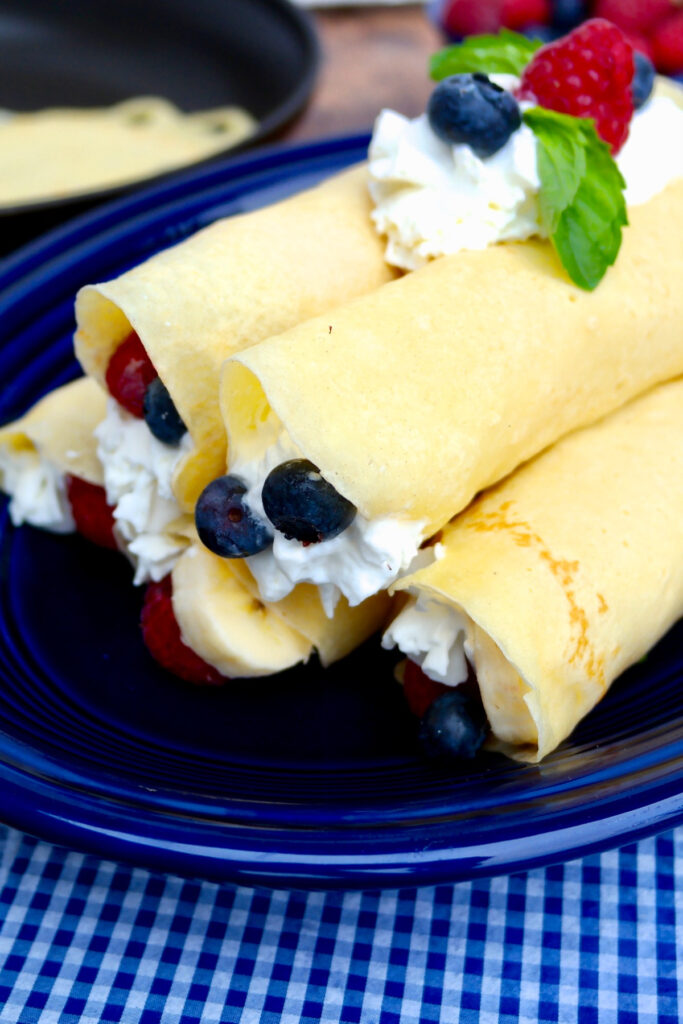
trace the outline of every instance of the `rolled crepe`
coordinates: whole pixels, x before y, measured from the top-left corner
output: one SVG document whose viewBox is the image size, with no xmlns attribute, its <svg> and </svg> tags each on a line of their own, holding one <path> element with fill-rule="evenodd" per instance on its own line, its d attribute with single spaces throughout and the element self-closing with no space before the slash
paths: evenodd
<svg viewBox="0 0 683 1024">
<path fill-rule="evenodd" d="M 0 488 L 11 495 L 10 514 L 16 526 L 23 522 L 64 533 L 74 528 L 66 495 L 64 477 L 69 474 L 101 487 L 103 482 L 102 469 L 97 456 L 93 431 L 105 415 L 106 395 L 95 381 L 87 378 L 81 378 L 49 393 L 19 419 L 0 428 Z"/>
<path fill-rule="evenodd" d="M 370 521 L 385 517 L 421 525 L 421 537 L 429 537 L 469 503 L 474 496 L 566 433 L 598 419 L 650 387 L 683 372 L 680 326 L 683 321 L 683 180 L 678 180 L 645 204 L 632 208 L 618 259 L 594 293 L 573 286 L 548 242 L 531 241 L 449 256 L 230 358 L 224 367 L 221 398 L 232 464 L 258 459 L 284 428 L 300 453 L 316 465 L 324 477 Z"/>
<path fill-rule="evenodd" d="M 424 616 L 450 610 L 448 629 L 453 640 L 459 632 L 473 665 L 493 733 L 523 760 L 538 761 L 557 746 L 600 699 L 615 678 L 644 655 L 683 613 L 683 378 L 656 388 L 593 426 L 570 435 L 485 494 L 443 531 L 443 557 L 395 585 L 422 602 Z M 388 632 L 394 639 L 419 626 L 420 612 L 407 624 L 404 610 Z"/>
<path fill-rule="evenodd" d="M 182 507 L 190 512 L 203 486 L 225 466 L 225 435 L 218 404 L 219 369 L 225 357 L 352 297 L 369 291 L 396 276 L 383 259 L 383 243 L 372 227 L 365 168 L 356 168 L 283 202 L 252 213 L 221 220 L 112 281 L 80 290 L 76 305 L 76 352 L 86 372 L 103 384 L 110 355 L 130 332 L 135 329 L 190 433 L 195 448 L 176 467 L 173 488 Z"/>
<path fill-rule="evenodd" d="M 184 552 L 173 569 L 173 608 L 185 643 L 223 675 L 230 678 L 266 676 L 284 670 L 309 659 L 316 650 L 324 667 L 349 653 L 386 623 L 391 599 L 382 593 L 351 610 L 345 601 L 339 601 L 332 620 L 325 615 L 316 588 L 302 584 L 282 602 L 266 605 L 258 599 L 253 579 L 242 561 L 228 561 L 211 554 L 196 541 Z"/>
</svg>

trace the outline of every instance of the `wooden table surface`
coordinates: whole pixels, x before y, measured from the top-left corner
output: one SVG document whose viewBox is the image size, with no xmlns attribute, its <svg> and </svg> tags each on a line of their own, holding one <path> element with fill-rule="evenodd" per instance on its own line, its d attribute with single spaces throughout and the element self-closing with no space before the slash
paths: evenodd
<svg viewBox="0 0 683 1024">
<path fill-rule="evenodd" d="M 397 7 L 375 6 L 351 7 L 313 12 L 313 17 L 323 52 L 318 80 L 309 104 L 301 117 L 286 133 L 287 140 L 301 140 L 369 130 L 382 107 L 388 106 L 413 117 L 423 111 L 433 85 L 428 76 L 428 61 L 431 54 L 444 45 L 444 38 L 428 19 L 423 5 L 411 5 Z"/>
</svg>

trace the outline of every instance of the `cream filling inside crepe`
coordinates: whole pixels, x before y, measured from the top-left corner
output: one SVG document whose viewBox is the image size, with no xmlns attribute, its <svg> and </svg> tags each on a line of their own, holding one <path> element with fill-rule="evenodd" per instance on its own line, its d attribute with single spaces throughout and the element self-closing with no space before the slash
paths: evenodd
<svg viewBox="0 0 683 1024">
<path fill-rule="evenodd" d="M 461 607 L 445 603 L 416 592 L 410 602 L 387 628 L 382 639 L 382 648 L 389 649 L 395 647 L 417 664 L 429 678 L 444 685 L 456 687 L 468 679 L 468 661 L 472 666 L 480 686 L 485 691 L 490 681 L 495 679 L 499 692 L 513 692 L 520 687 L 520 676 L 491 637 L 480 628 Z"/>
<path fill-rule="evenodd" d="M 76 529 L 66 491 L 65 476 L 61 469 L 34 449 L 28 448 L 21 451 L 8 451 L 0 446 L 0 488 L 11 496 L 9 506 L 10 518 L 16 527 L 24 523 L 58 533 L 69 533 Z"/>
<path fill-rule="evenodd" d="M 245 560 L 257 582 L 262 599 L 268 603 L 283 600 L 299 582 L 318 585 L 321 600 L 327 616 L 331 618 L 342 593 L 352 607 L 385 588 L 412 565 L 424 535 L 425 522 L 402 520 L 393 515 L 369 520 L 357 514 L 352 524 L 339 536 L 316 544 L 305 545 L 296 540 L 288 539 L 275 529 L 273 546 Z M 249 488 L 245 500 L 256 514 L 267 520 L 263 507 L 261 495 L 264 481 L 271 470 L 282 462 L 303 457 L 283 427 L 277 439 L 263 450 L 260 458 L 237 462 L 230 469 L 231 474 L 241 478 Z"/>
<path fill-rule="evenodd" d="M 177 448 L 164 444 L 152 435 L 144 421 L 130 415 L 111 397 L 107 403 L 107 414 L 94 433 L 98 441 L 98 456 L 102 463 L 107 500 L 114 509 L 115 533 L 133 562 L 135 569 L 134 584 L 140 584 L 150 580 L 158 581 L 168 574 L 187 545 L 187 540 L 172 533 L 168 527 L 182 514 L 173 494 L 172 485 L 173 473 L 178 463 L 193 447 L 189 433 L 185 434 Z"/>
<path fill-rule="evenodd" d="M 387 236 L 387 262 L 412 271 L 431 259 L 466 249 L 482 249 L 499 242 L 544 237 L 538 201 L 540 182 L 537 168 L 536 137 L 524 123 L 495 155 L 481 160 L 468 145 L 448 145 L 433 133 L 426 114 L 411 120 L 391 110 L 384 110 L 377 120 L 369 151 L 369 189 L 376 206 L 371 217 L 380 233 Z M 629 138 L 616 159 L 627 183 L 626 202 L 632 206 L 646 202 L 683 173 L 683 109 L 667 95 L 655 95 L 632 119 Z M 518 80 L 511 76 L 492 76 L 503 88 L 513 88 Z M 532 104 L 522 103 L 521 110 Z"/>
<path fill-rule="evenodd" d="M 386 630 L 382 640 L 382 648 L 389 649 L 396 647 L 420 667 L 429 678 L 446 685 L 456 686 L 465 681 L 468 675 L 467 657 L 471 657 L 472 649 L 467 638 L 469 622 L 465 614 L 451 606 L 420 595 L 402 610 Z"/>
</svg>

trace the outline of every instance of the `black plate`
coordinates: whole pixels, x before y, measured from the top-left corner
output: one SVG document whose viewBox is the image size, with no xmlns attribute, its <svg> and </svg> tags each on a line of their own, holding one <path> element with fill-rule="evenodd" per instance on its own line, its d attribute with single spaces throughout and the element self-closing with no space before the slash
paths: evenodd
<svg viewBox="0 0 683 1024">
<path fill-rule="evenodd" d="M 52 106 L 103 107 L 137 95 L 162 95 L 187 112 L 235 103 L 248 109 L 259 122 L 259 131 L 235 150 L 251 146 L 283 128 L 303 106 L 312 88 L 318 57 L 317 43 L 309 19 L 286 0 L 67 0 L 0 0 L 0 108 L 23 111 Z M 67 198 L 0 210 L 0 255 L 66 218 L 116 194 L 130 190 L 134 184 Z M 169 175 L 150 176 L 147 182 Z"/>
</svg>

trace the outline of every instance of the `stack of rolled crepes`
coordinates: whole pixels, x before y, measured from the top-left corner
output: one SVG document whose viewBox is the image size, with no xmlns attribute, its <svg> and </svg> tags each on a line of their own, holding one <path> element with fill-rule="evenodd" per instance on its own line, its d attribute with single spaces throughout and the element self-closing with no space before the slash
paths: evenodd
<svg viewBox="0 0 683 1024">
<path fill-rule="evenodd" d="M 539 757 L 554 747 L 622 669 L 656 641 L 682 611 L 680 578 L 670 589 L 666 613 L 653 615 L 637 644 L 620 639 L 620 615 L 609 616 L 611 653 L 593 636 L 591 618 L 606 613 L 574 591 L 568 620 L 582 622 L 579 640 L 554 629 L 555 667 L 550 699 L 535 697 L 546 685 L 510 653 L 514 644 L 470 606 L 450 549 L 463 533 L 472 545 L 472 586 L 485 606 L 489 603 L 473 540 L 489 535 L 482 529 L 448 527 L 432 565 L 411 573 L 419 547 L 441 530 L 481 492 L 568 433 L 610 416 L 585 436 L 584 446 L 606 445 L 596 464 L 625 459 L 629 444 L 614 440 L 609 423 L 630 423 L 629 414 L 615 411 L 641 394 L 683 373 L 681 274 L 683 270 L 683 182 L 677 181 L 633 210 L 617 262 L 594 292 L 584 292 L 569 282 L 548 241 L 513 243 L 445 257 L 394 282 L 383 262 L 381 242 L 370 229 L 362 170 L 280 206 L 215 227 L 107 285 L 85 289 L 79 297 L 77 351 L 86 371 L 103 383 L 111 354 L 132 329 L 138 334 L 190 432 L 192 446 L 176 463 L 172 485 L 179 513 L 190 513 L 204 484 L 220 473 L 265 464 L 274 450 L 309 459 L 356 511 L 357 545 L 374 565 L 359 583 L 345 563 L 344 536 L 299 550 L 292 580 L 269 551 L 243 561 L 222 560 L 202 549 L 185 521 L 172 528 L 192 541 L 173 567 L 174 608 L 189 646 L 226 674 L 262 674 L 286 665 L 259 665 L 234 654 L 232 591 L 238 591 L 254 616 L 269 609 L 305 640 L 297 661 L 315 646 L 329 662 L 375 630 L 388 610 L 380 591 L 393 585 L 443 602 L 462 616 L 465 649 L 488 680 L 491 650 L 499 651 L 500 685 L 484 695 L 493 731 L 511 745 L 532 747 Z M 517 515 L 505 520 L 514 550 L 532 549 L 566 598 L 578 571 L 561 567 L 585 562 L 588 552 L 561 552 L 550 522 L 534 526 L 529 514 L 528 540 L 519 532 Z M 562 445 L 533 463 L 534 489 L 556 488 L 555 454 L 566 451 Z M 661 584 L 682 566 L 665 545 L 647 555 Z M 599 497 L 585 502 L 601 534 L 613 528 Z M 569 485 L 556 504 L 575 518 L 581 513 L 578 490 Z M 681 435 L 681 422 L 667 415 L 656 440 L 664 446 Z M 337 587 L 343 599 L 326 601 L 327 618 L 316 588 Z M 388 551 L 373 543 L 379 529 L 399 539 Z M 335 557 L 321 570 L 318 555 L 327 543 L 335 545 Z M 651 395 L 672 394 L 666 408 L 680 404 L 680 391 L 659 388 Z M 609 609 L 610 585 L 590 576 Z M 619 472 L 623 481 L 640 469 L 637 461 Z M 477 643 L 489 653 L 477 662 Z M 517 586 L 509 572 L 508 595 Z"/>
<path fill-rule="evenodd" d="M 359 608 L 352 609 L 342 603 L 333 619 L 325 617 L 315 589 L 302 584 L 285 600 L 267 606 L 258 600 L 248 574 L 236 563 L 226 563 L 196 544 L 190 544 L 173 569 L 173 606 L 182 636 L 188 646 L 226 678 L 270 675 L 308 660 L 314 650 L 326 666 L 347 654 L 385 623 L 389 601 L 385 594 Z M 80 378 L 48 394 L 24 416 L 0 429 L 0 486 L 11 495 L 8 512 L 15 525 L 29 524 L 61 534 L 77 530 L 101 546 L 118 547 L 126 553 L 126 541 L 97 527 L 93 532 L 94 515 L 77 516 L 84 503 L 72 501 L 74 488 L 87 489 L 85 498 L 92 513 L 93 502 L 104 504 L 104 474 L 97 453 L 95 432 L 105 415 L 107 395 L 92 378 Z M 192 539 L 191 524 L 186 520 L 176 525 Z"/>
<path fill-rule="evenodd" d="M 280 602 L 261 603 L 251 576 L 240 565 L 219 560 L 197 544 L 190 516 L 198 492 L 225 462 L 225 435 L 218 403 L 219 371 L 225 356 L 397 276 L 384 260 L 382 241 L 372 229 L 364 169 L 351 169 L 319 187 L 262 210 L 220 221 L 109 283 L 83 288 L 77 299 L 76 351 L 89 379 L 57 391 L 22 420 L 8 426 L 0 440 L 0 485 L 13 496 L 14 519 L 64 531 L 74 527 L 66 491 L 65 472 L 73 470 L 66 455 L 78 447 L 65 437 L 70 421 L 80 424 L 80 449 L 87 450 L 88 480 L 104 486 L 114 514 L 116 541 L 138 567 L 137 583 L 173 571 L 173 610 L 187 644 L 225 677 L 271 674 L 307 660 L 314 649 L 326 665 L 350 652 L 385 622 L 390 598 L 382 593 L 355 609 L 342 602 L 331 620 L 324 614 L 316 588 L 302 585 Z M 111 355 L 135 331 L 187 427 L 189 440 L 176 451 L 167 450 L 106 394 L 106 374 Z M 19 489 L 35 486 L 35 473 L 27 478 L 25 452 L 30 448 L 44 478 L 48 473 L 53 506 L 57 502 L 61 513 L 50 522 L 41 500 L 35 510 L 17 498 Z M 107 437 L 99 432 L 113 416 L 116 428 L 134 426 L 133 439 L 114 466 L 107 461 Z M 140 572 L 140 532 L 150 556 Z M 158 467 L 162 462 L 171 478 L 158 484 Z M 128 484 L 135 476 L 142 481 L 140 488 Z"/>
<path fill-rule="evenodd" d="M 234 467 L 257 461 L 276 439 L 288 436 L 288 450 L 310 460 L 369 524 L 390 520 L 418 527 L 418 542 L 446 528 L 434 564 L 400 580 L 396 587 L 422 599 L 417 613 L 404 612 L 386 636 L 420 661 L 441 659 L 441 679 L 448 680 L 449 657 L 464 663 L 462 648 L 474 664 L 493 734 L 531 760 L 544 756 L 564 738 L 622 670 L 640 658 L 683 612 L 683 384 L 669 384 L 615 413 L 643 391 L 683 373 L 683 244 L 683 182 L 679 181 L 631 212 L 618 261 L 594 293 L 581 292 L 560 272 L 549 244 L 535 241 L 449 257 L 230 359 L 223 370 L 222 403 Z M 605 416 L 600 425 L 577 433 L 486 494 L 450 526 L 445 525 L 480 493 L 563 435 Z M 439 632 L 437 603 L 450 610 L 446 644 Z M 261 574 L 268 551 L 247 560 Z M 344 574 L 335 567 L 328 581 L 344 587 Z M 389 585 L 396 577 L 396 566 L 386 573 Z"/>
</svg>

